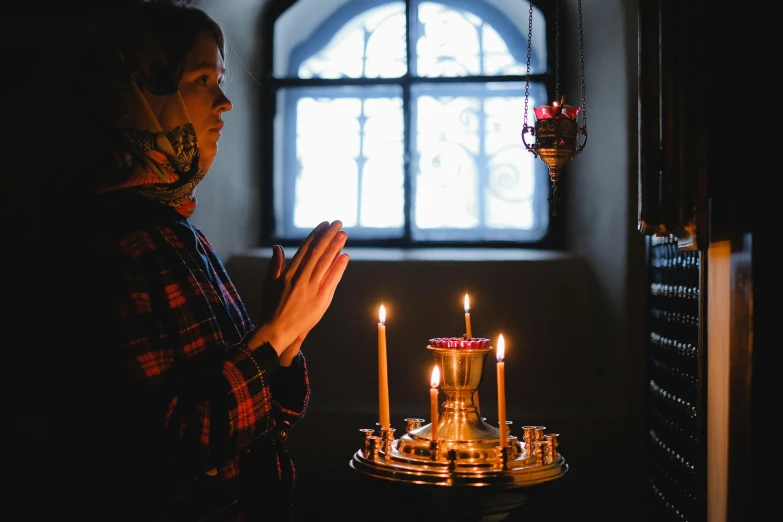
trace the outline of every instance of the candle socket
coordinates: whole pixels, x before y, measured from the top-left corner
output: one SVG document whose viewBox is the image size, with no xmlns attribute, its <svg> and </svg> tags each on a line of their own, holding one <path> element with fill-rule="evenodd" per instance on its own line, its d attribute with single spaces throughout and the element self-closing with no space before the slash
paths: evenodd
<svg viewBox="0 0 783 522">
<path fill-rule="evenodd" d="M 369 445 L 369 459 L 376 462 L 380 460 L 381 437 L 373 435 L 368 437 Z"/>
<path fill-rule="evenodd" d="M 547 456 L 551 462 L 555 462 L 558 458 L 558 453 L 557 451 L 559 434 L 555 433 L 546 435 L 547 447 Z"/>
<path fill-rule="evenodd" d="M 499 466 L 504 470 L 508 469 L 508 451 L 509 449 L 507 445 L 503 447 L 499 446 L 497 448 L 498 462 Z"/>
<path fill-rule="evenodd" d="M 405 418 L 406 424 L 406 433 L 410 433 L 413 430 L 421 427 L 425 421 L 425 419 L 419 418 Z"/>
<path fill-rule="evenodd" d="M 456 470 L 457 456 L 457 452 L 453 447 L 447 451 L 446 457 L 448 461 L 448 468 L 449 472 L 453 472 Z"/>
<path fill-rule="evenodd" d="M 440 460 L 441 448 L 443 439 L 438 439 L 436 440 L 431 440 L 429 445 L 430 455 L 430 460 L 435 461 Z"/>
<path fill-rule="evenodd" d="M 548 442 L 539 440 L 534 443 L 535 447 L 535 453 L 537 465 L 544 465 L 545 448 Z"/>
<path fill-rule="evenodd" d="M 526 453 L 529 458 L 535 455 L 535 442 L 544 439 L 545 426 L 529 425 L 522 427 L 523 431 L 523 437 Z"/>
<path fill-rule="evenodd" d="M 359 430 L 364 434 L 363 439 L 363 444 L 361 450 L 363 455 L 366 457 L 370 454 L 371 445 L 370 440 L 374 433 L 374 429 L 365 428 Z"/>
<path fill-rule="evenodd" d="M 381 427 L 381 432 L 382 448 L 384 455 L 385 459 L 391 459 L 392 451 L 392 445 L 394 441 L 394 436 L 395 428 L 391 428 Z"/>
</svg>

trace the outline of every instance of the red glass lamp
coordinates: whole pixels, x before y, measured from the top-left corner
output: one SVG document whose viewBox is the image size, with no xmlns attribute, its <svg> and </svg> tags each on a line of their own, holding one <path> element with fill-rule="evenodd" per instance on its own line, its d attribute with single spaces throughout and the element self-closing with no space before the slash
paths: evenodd
<svg viewBox="0 0 783 522">
<path fill-rule="evenodd" d="M 557 204 L 559 200 L 557 190 L 563 165 L 572 159 L 584 149 L 587 140 L 586 117 L 586 104 L 584 90 L 584 62 L 582 48 L 582 28 L 581 0 L 579 0 L 579 32 L 582 96 L 582 106 L 565 105 L 565 95 L 559 96 L 559 56 L 556 57 L 556 98 L 551 105 L 544 105 L 534 108 L 536 121 L 534 126 L 528 126 L 527 121 L 528 97 L 528 88 L 526 84 L 524 124 L 522 132 L 522 140 L 527 150 L 540 159 L 548 166 L 552 188 L 552 194 L 549 199 L 552 206 L 552 216 L 557 215 Z M 530 0 L 530 16 L 528 36 L 528 50 L 530 46 L 532 32 L 532 24 L 533 4 Z M 528 53 L 527 73 L 529 79 L 530 67 L 530 53 Z M 526 134 L 532 138 L 531 144 L 527 141 Z M 578 121 L 581 113 L 582 119 L 581 126 Z M 559 30 L 555 37 L 559 42 Z M 578 143 L 580 134 L 583 139 Z M 556 47 L 559 53 L 559 44 Z"/>
</svg>

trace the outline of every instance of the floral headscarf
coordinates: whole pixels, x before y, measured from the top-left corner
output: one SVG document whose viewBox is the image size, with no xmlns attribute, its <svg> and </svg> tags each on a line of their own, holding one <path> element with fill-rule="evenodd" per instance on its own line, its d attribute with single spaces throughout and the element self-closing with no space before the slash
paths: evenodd
<svg viewBox="0 0 783 522">
<path fill-rule="evenodd" d="M 110 141 L 117 171 L 100 181 L 97 190 L 101 193 L 133 187 L 143 196 L 175 208 L 179 214 L 189 217 L 196 207 L 195 188 L 207 172 L 199 170 L 199 152 L 195 130 L 178 89 L 178 81 L 182 71 L 173 71 L 169 66 L 149 26 L 139 18 L 114 29 L 111 40 L 117 44 L 107 50 L 114 67 L 109 67 L 109 82 L 105 87 L 103 108 L 111 126 L 118 132 Z"/>
</svg>

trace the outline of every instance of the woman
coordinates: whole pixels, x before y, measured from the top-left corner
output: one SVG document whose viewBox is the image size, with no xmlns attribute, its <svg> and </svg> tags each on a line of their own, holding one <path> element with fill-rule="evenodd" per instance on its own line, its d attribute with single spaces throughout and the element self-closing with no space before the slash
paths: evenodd
<svg viewBox="0 0 783 522">
<path fill-rule="evenodd" d="M 53 263 L 59 296 L 50 314 L 58 318 L 48 347 L 51 469 L 49 502 L 56 498 L 54 520 L 225 521 L 292 520 L 295 471 L 285 443 L 288 431 L 305 412 L 310 393 L 302 342 L 327 309 L 349 260 L 342 250 L 347 237 L 339 221 L 322 223 L 311 232 L 287 266 L 281 246 L 275 246 L 264 286 L 263 316 L 254 325 L 210 241 L 188 219 L 196 207 L 195 188 L 217 156 L 224 116 L 233 106 L 222 90 L 226 59 L 223 31 L 209 16 L 195 7 L 145 2 L 110 20 L 77 76 L 84 99 L 76 105 L 84 115 L 78 183 L 68 179 L 72 199 L 85 194 L 58 225 L 71 264 Z"/>
</svg>

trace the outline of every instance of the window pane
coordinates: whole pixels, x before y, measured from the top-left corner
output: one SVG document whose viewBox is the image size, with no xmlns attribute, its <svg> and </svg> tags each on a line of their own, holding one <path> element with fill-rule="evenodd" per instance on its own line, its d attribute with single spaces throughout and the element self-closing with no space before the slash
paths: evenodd
<svg viewBox="0 0 783 522">
<path fill-rule="evenodd" d="M 349 20 L 337 31 L 323 48 L 319 49 L 299 66 L 298 73 L 299 78 L 339 78 L 344 77 L 353 78 L 366 77 L 370 78 L 389 77 L 400 77 L 407 72 L 405 36 L 405 6 L 403 2 L 395 2 L 370 9 Z"/>
<path fill-rule="evenodd" d="M 359 154 L 359 118 L 362 107 L 361 100 L 354 98 L 337 99 L 304 97 L 298 101 L 296 111 L 296 150 L 300 168 L 295 187 L 295 201 L 294 226 L 300 228 L 311 228 L 324 220 L 341 219 L 347 228 L 357 223 L 358 168 L 356 160 Z"/>
<path fill-rule="evenodd" d="M 490 228 L 509 228 L 530 229 L 535 226 L 533 208 L 534 204 L 535 176 L 534 167 L 536 161 L 520 139 L 521 120 L 520 115 L 524 115 L 524 97 L 519 95 L 504 97 L 487 97 L 484 101 L 485 126 L 484 124 L 487 181 L 482 193 L 486 210 L 485 217 L 485 225 Z M 534 105 L 529 105 L 529 121 L 533 121 L 530 114 Z"/>
<path fill-rule="evenodd" d="M 510 52 L 506 43 L 492 27 L 485 25 L 482 28 L 483 60 L 482 75 L 522 75 L 526 74 L 526 62 L 517 61 Z"/>
<path fill-rule="evenodd" d="M 423 77 L 447 77 L 477 75 L 518 75 L 526 73 L 526 35 L 524 39 L 518 29 L 510 25 L 506 17 L 487 5 L 476 6 L 487 15 L 494 14 L 494 20 L 506 29 L 507 37 L 515 46 L 516 57 L 509 51 L 509 42 L 505 41 L 489 21 L 466 10 L 454 8 L 435 2 L 424 2 L 419 5 L 418 16 L 421 27 L 421 34 L 416 44 L 417 62 L 416 73 Z M 538 68 L 531 55 L 531 72 Z"/>
<path fill-rule="evenodd" d="M 276 126 L 276 142 L 293 143 L 295 147 L 283 147 L 283 162 L 276 162 L 275 191 L 283 194 L 281 206 L 285 211 L 277 214 L 278 235 L 303 238 L 320 221 L 340 219 L 354 237 L 399 237 L 404 223 L 403 117 L 400 87 L 346 87 L 296 88 L 281 90 L 278 97 L 279 105 L 284 107 Z"/>
<path fill-rule="evenodd" d="M 403 207 L 404 199 L 403 126 L 401 98 L 369 99 L 364 102 L 364 121 L 362 151 L 361 157 L 363 161 L 360 215 L 360 225 L 364 227 L 402 227 L 404 222 Z"/>
<path fill-rule="evenodd" d="M 275 234 L 282 238 L 302 238 L 322 220 L 341 219 L 353 239 L 405 238 L 414 241 L 537 241 L 546 235 L 549 222 L 549 180 L 546 166 L 526 149 L 521 134 L 527 105 L 529 125 L 534 124 L 533 107 L 547 102 L 545 85 L 531 81 L 526 105 L 524 83 L 499 77 L 511 75 L 524 77 L 527 69 L 527 36 L 529 3 L 488 0 L 389 2 L 299 0 L 276 21 L 275 63 L 284 62 L 289 87 L 277 86 L 277 109 L 274 124 L 274 172 Z M 541 11 L 534 7 L 534 31 L 530 55 L 530 73 L 546 72 L 546 36 Z M 415 10 L 418 23 L 408 31 L 416 52 L 406 56 L 406 4 Z M 461 76 L 498 76 L 495 83 L 462 82 Z M 344 80 L 355 78 L 378 79 L 349 87 Z M 304 81 L 315 78 L 336 80 L 325 85 Z M 277 36 L 285 25 L 287 37 Z"/>
<path fill-rule="evenodd" d="M 482 237 L 500 240 L 516 240 L 542 237 L 549 221 L 542 211 L 546 187 L 539 164 L 522 142 L 521 133 L 524 115 L 524 84 L 496 84 L 483 85 L 468 84 L 419 86 L 414 88 L 416 159 L 414 164 L 415 194 L 414 198 L 415 216 L 413 231 L 414 239 L 458 238 L 465 239 Z M 531 125 L 536 99 L 530 95 L 528 103 L 528 120 Z M 543 87 L 536 85 L 531 90 L 543 96 Z"/>
<path fill-rule="evenodd" d="M 479 225 L 475 198 L 478 185 L 478 168 L 476 157 L 479 151 L 479 119 L 480 101 L 474 97 L 421 95 L 416 98 L 417 116 L 416 140 L 419 159 L 416 177 L 416 226 L 420 228 L 437 228 L 444 227 L 467 228 Z"/>
</svg>

